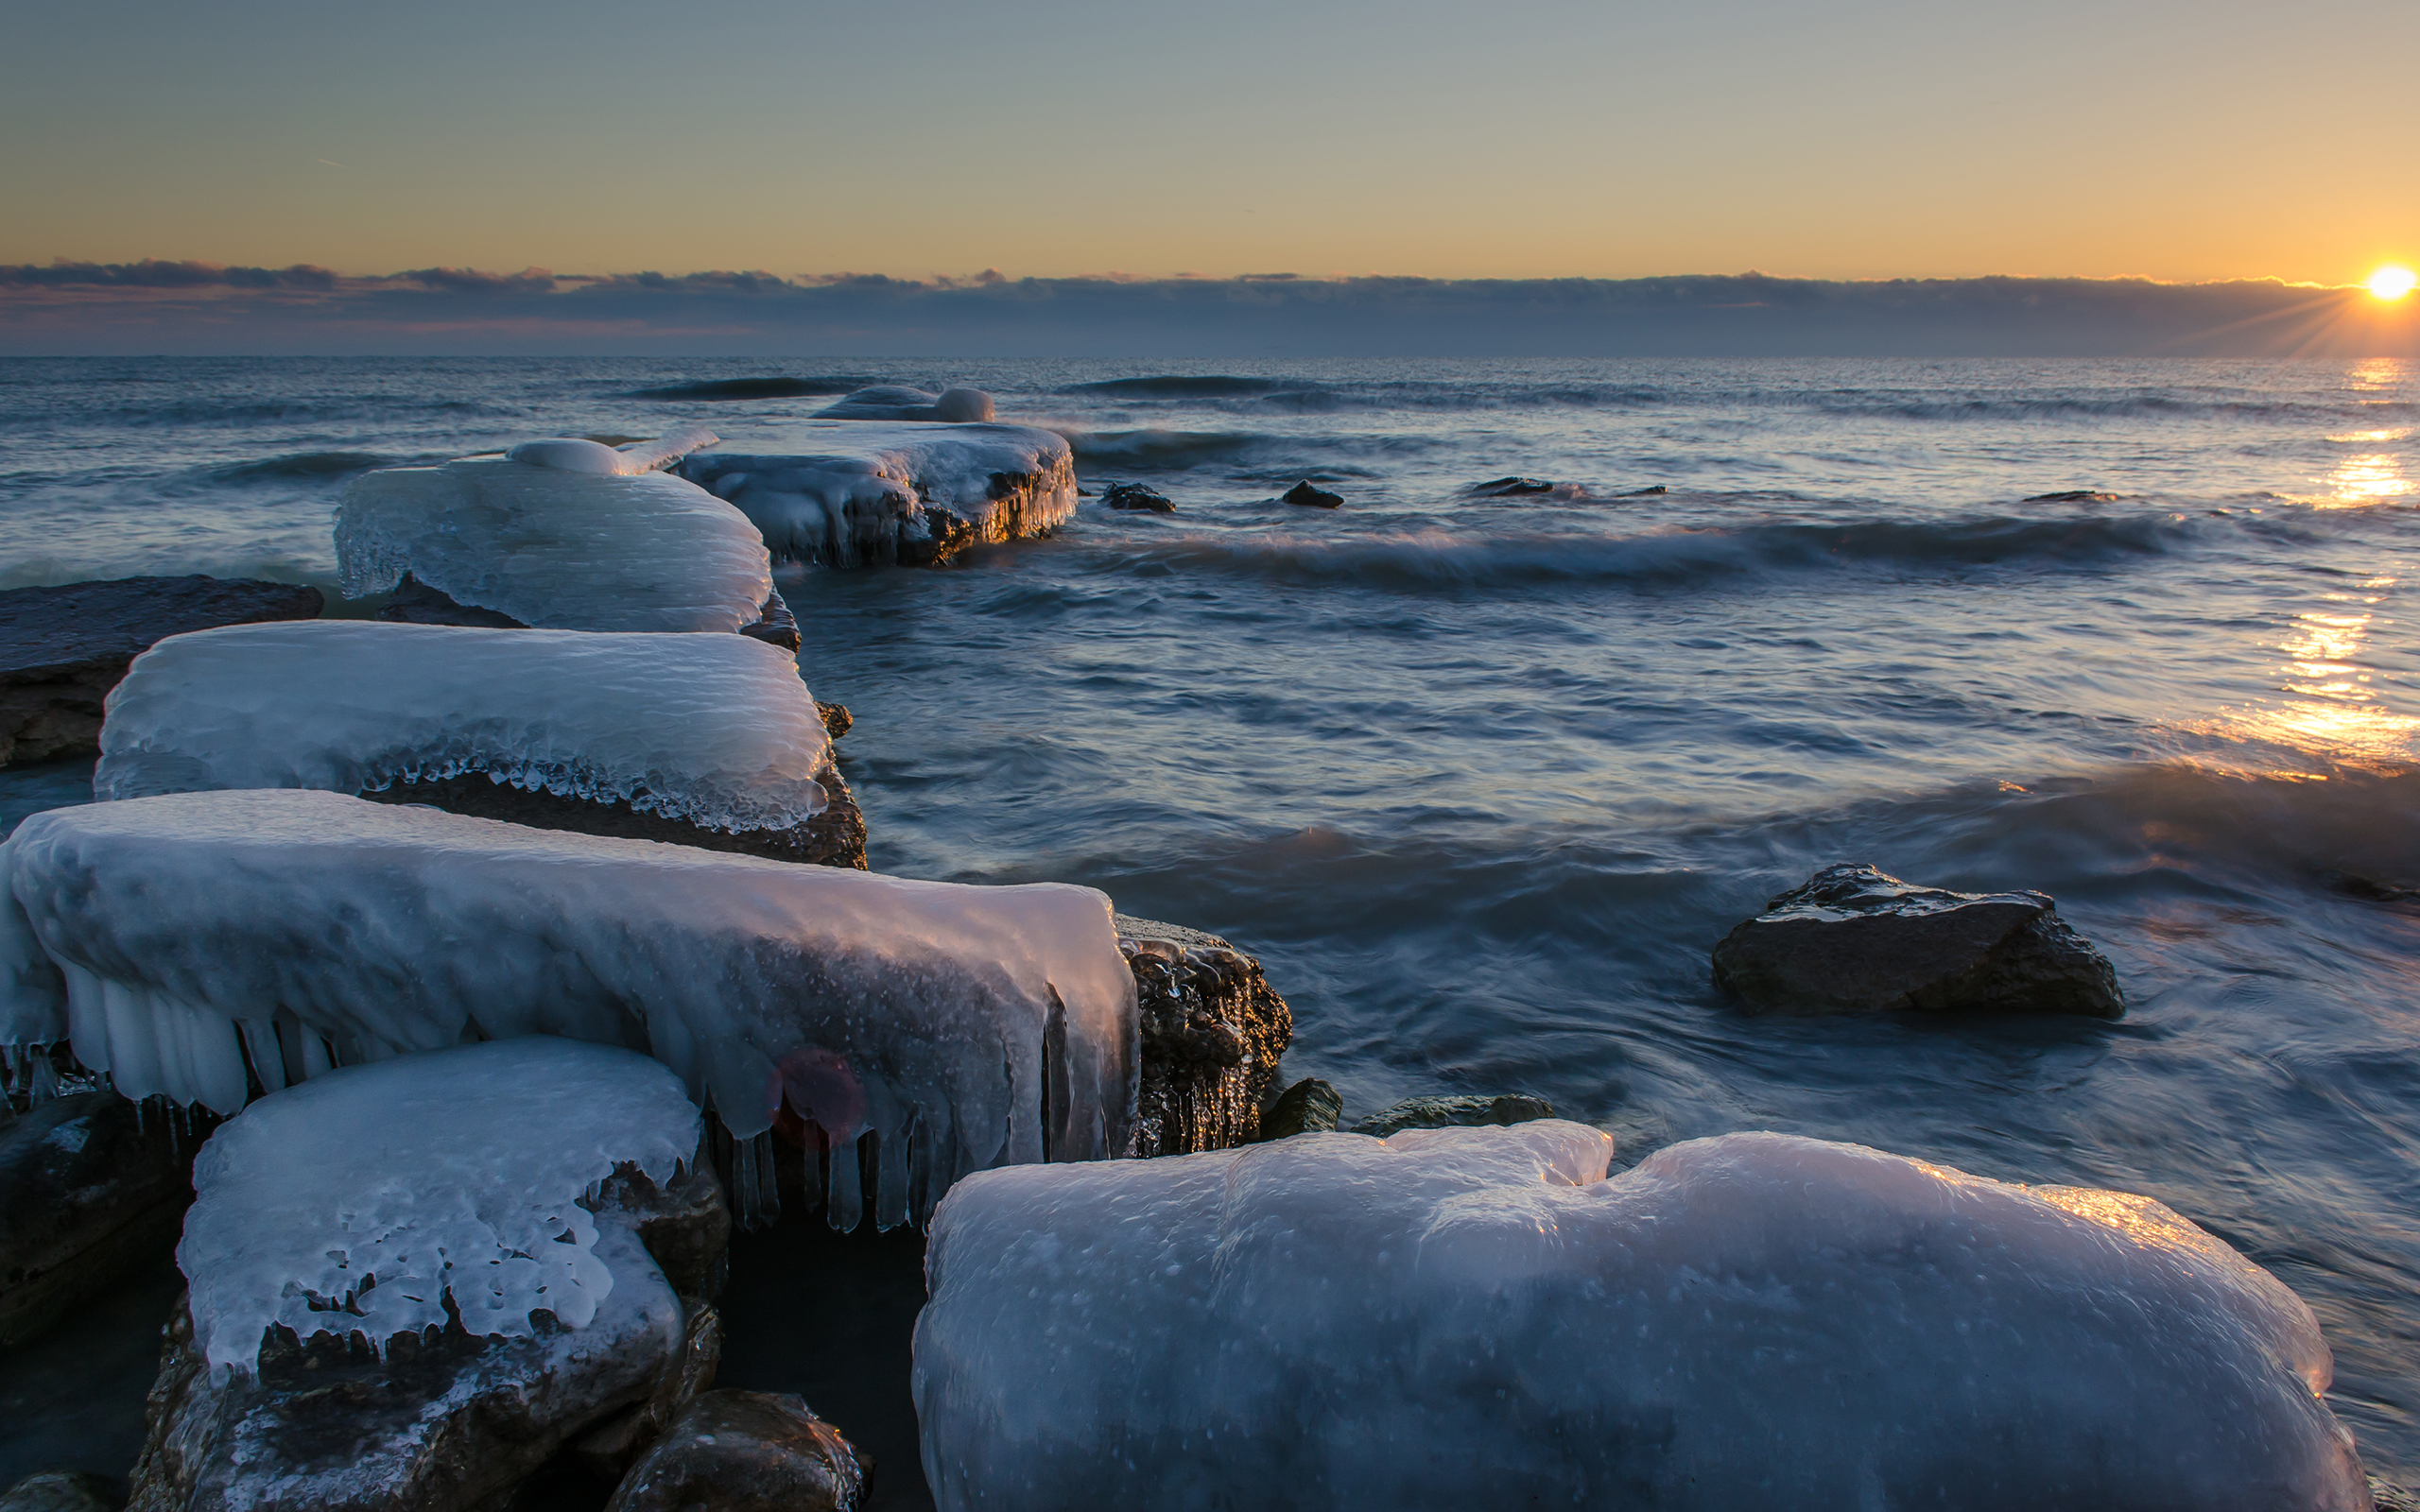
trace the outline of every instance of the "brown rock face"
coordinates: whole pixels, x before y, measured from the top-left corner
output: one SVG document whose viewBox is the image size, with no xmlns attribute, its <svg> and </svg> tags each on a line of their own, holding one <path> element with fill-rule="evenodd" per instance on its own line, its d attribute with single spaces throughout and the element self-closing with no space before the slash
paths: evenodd
<svg viewBox="0 0 2420 1512">
<path fill-rule="evenodd" d="M 229 625 L 318 617 L 324 604 L 320 591 L 309 586 L 196 576 L 182 577 L 139 577 L 0 592 L 0 766 L 96 752 L 106 696 L 135 656 L 168 635 Z"/>
<path fill-rule="evenodd" d="M 2056 915 L 2054 901 L 2038 891 L 1980 895 L 1911 885 L 1870 866 L 1843 864 L 1823 869 L 1799 887 L 1770 900 L 1765 913 L 1734 928 L 1711 953 L 1715 983 L 1754 1007 L 1825 1012 L 2066 1012 L 2114 1018 L 2123 1013 L 2123 1000 L 2111 963 Z"/>
<path fill-rule="evenodd" d="M 71 1309 L 107 1290 L 132 1270 L 158 1262 L 174 1249 L 190 1201 L 190 1148 L 181 1149 L 164 1117 L 153 1118 L 147 1130 L 136 1103 L 98 1091 L 36 1103 L 26 1114 L 0 1125 L 0 1349 L 32 1338 Z"/>
<path fill-rule="evenodd" d="M 607 1512 L 847 1512 L 857 1505 L 864 1476 L 857 1455 L 836 1429 L 815 1418 L 799 1396 L 719 1389 L 700 1396 L 631 1470 L 607 1506 Z"/>
<path fill-rule="evenodd" d="M 1235 1147 L 1259 1138 L 1260 1107 L 1274 1086 L 1283 1052 L 1291 1039 L 1291 1010 L 1267 982 L 1257 962 L 1217 936 L 1176 925 L 1119 916 L 1114 921 L 1138 987 L 1141 1037 L 1141 1071 L 1132 1154 L 1147 1157 Z"/>
<path fill-rule="evenodd" d="M 146 1406 L 147 1444 L 133 1470 L 130 1507 L 140 1512 L 486 1512 L 564 1452 L 611 1476 L 711 1383 L 720 1349 L 719 1321 L 706 1296 L 680 1287 L 718 1285 L 729 1222 L 711 1164 L 704 1163 L 665 1191 L 636 1177 L 617 1178 L 596 1202 L 598 1256 L 614 1267 L 616 1285 L 584 1329 L 545 1327 L 530 1338 L 473 1337 L 454 1319 L 444 1330 L 393 1339 L 383 1360 L 360 1342 L 320 1333 L 306 1341 L 280 1329 L 265 1342 L 256 1376 L 213 1382 L 182 1305 L 168 1328 L 161 1372 Z"/>
</svg>

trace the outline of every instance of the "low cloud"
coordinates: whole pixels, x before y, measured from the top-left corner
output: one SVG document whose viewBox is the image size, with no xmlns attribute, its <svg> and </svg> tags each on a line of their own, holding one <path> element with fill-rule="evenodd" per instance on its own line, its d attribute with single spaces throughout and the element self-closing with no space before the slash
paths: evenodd
<svg viewBox="0 0 2420 1512">
<path fill-rule="evenodd" d="M 1615 280 L 1322 279 L 1265 272 L 1240 277 L 1008 279 L 996 271 L 920 281 L 857 273 L 786 276 L 760 270 L 580 274 L 434 267 L 364 278 L 302 264 L 280 269 L 151 260 L 137 263 L 0 266 L 0 352 L 170 352 L 1034 355 L 1078 357 L 1555 356 L 2420 355 L 2420 299 L 2389 307 L 2358 291 L 2256 281 L 2177 285 L 2148 281 L 2001 278 L 1852 282 L 1785 279 L 1757 274 Z"/>
</svg>

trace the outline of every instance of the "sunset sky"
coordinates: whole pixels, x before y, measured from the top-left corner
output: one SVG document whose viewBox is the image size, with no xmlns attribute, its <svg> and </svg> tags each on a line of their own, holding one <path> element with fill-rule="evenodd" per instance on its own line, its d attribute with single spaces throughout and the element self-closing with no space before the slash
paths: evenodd
<svg viewBox="0 0 2420 1512">
<path fill-rule="evenodd" d="M 374 274 L 438 265 L 497 269 L 940 273 L 1403 273 L 1443 278 L 1763 272 L 1816 278 L 2017 274 L 2355 284 L 2383 262 L 2420 263 L 2419 6 L 2404 0 L 1979 6 L 1717 0 L 1685 7 L 1608 0 L 1349 3 L 1333 0 L 1055 0 L 1027 7 L 950 3 L 505 6 L 449 0 L 379 8 L 242 0 L 208 7 L 98 1 L 12 9 L 0 117 L 0 264 L 184 258 Z"/>
</svg>

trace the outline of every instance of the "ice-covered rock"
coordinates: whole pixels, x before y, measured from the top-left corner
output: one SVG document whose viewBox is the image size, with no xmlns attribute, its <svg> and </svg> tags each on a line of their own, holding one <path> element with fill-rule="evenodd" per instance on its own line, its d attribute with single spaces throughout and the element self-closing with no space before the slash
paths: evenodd
<svg viewBox="0 0 2420 1512">
<path fill-rule="evenodd" d="M 784 1108 L 817 1125 L 841 1158 L 873 1136 L 874 1213 L 885 1228 L 922 1212 L 960 1175 L 1004 1161 L 1099 1159 L 1126 1148 L 1134 1093 L 1136 992 L 1099 892 L 1053 883 L 993 887 L 910 881 L 673 846 L 544 831 L 319 792 L 279 789 L 182 794 L 50 811 L 29 817 L 0 848 L 11 906 L 0 906 L 0 1031 L 35 1044 L 72 1037 L 78 1057 L 131 1097 L 158 1093 L 232 1112 L 254 1077 L 270 1089 L 345 1064 L 484 1039 L 546 1034 L 649 1050 L 742 1142 L 757 1141 Z M 861 1203 L 856 1159 L 834 1158 L 828 1202 L 837 1227 L 855 1228 Z M 743 1143 L 738 1182 L 747 1213 L 761 1147 Z"/>
<path fill-rule="evenodd" d="M 353 598 L 397 590 L 407 578 L 458 605 L 493 612 L 522 626 L 559 629 L 656 631 L 735 631 L 760 621 L 774 592 L 763 540 L 742 514 L 679 476 L 655 471 L 602 472 L 569 466 L 594 446 L 605 467 L 625 455 L 593 442 L 551 441 L 536 444 L 547 464 L 494 456 L 368 472 L 350 484 L 338 506 L 335 536 L 343 592 Z"/>
<path fill-rule="evenodd" d="M 757 524 L 774 557 L 840 567 L 936 561 L 965 545 L 1003 541 L 1042 533 L 1072 518 L 1078 498 L 1071 452 L 1064 438 L 1047 430 L 1005 424 L 908 424 L 856 421 L 815 421 L 791 427 L 748 451 L 701 451 L 682 461 L 679 473 L 735 506 Z"/>
<path fill-rule="evenodd" d="M 320 590 L 303 585 L 198 576 L 144 577 L 0 591 L 0 765 L 45 761 L 92 752 L 102 725 L 105 698 L 135 657 L 163 637 L 216 626 L 317 617 L 324 607 Z"/>
<path fill-rule="evenodd" d="M 164 1116 L 147 1120 L 138 1106 L 106 1092 L 93 1091 L 37 1102 L 22 1116 L 0 1123 L 0 1349 L 12 1348 L 38 1334 L 72 1309 L 120 1283 L 129 1274 L 163 1261 L 173 1248 L 191 1192 L 186 1176 L 191 1146 L 179 1140 Z"/>
<path fill-rule="evenodd" d="M 984 390 L 958 387 L 936 393 L 900 385 L 877 385 L 855 389 L 817 413 L 818 419 L 896 421 L 922 422 L 977 422 L 993 421 L 995 411 L 993 396 Z"/>
<path fill-rule="evenodd" d="M 927 1258 L 932 1297 L 916 1328 L 914 1383 L 926 1472 L 940 1507 L 1307 1506 L 1380 1511 L 1526 1505 L 1689 1509 L 1933 1507 L 1989 1512 L 2092 1507 L 2098 1512 L 2355 1512 L 2368 1503 L 2350 1440 L 2322 1401 L 2331 1363 L 2311 1313 L 2282 1284 L 2157 1202 L 2113 1192 L 2012 1186 L 1870 1149 L 1763 1133 L 1673 1145 L 1607 1180 L 1611 1141 L 1594 1128 L 1545 1122 L 1368 1137 L 1325 1133 L 1175 1160 L 990 1172 L 960 1184 L 936 1213 Z"/>
<path fill-rule="evenodd" d="M 169 638 L 138 659 L 111 699 L 94 792 L 102 801 L 197 790 L 302 787 L 351 794 L 388 789 L 407 799 L 421 786 L 468 775 L 555 797 L 618 805 L 716 831 L 791 830 L 826 807 L 816 775 L 830 765 L 830 737 L 791 656 L 748 637 L 476 629 L 324 620 L 215 630 Z"/>
<path fill-rule="evenodd" d="M 1807 882 L 1769 901 L 1764 913 L 1735 927 L 1712 951 L 1714 983 L 1754 1007 L 1821 1011 L 2069 1012 L 2114 1018 L 2124 1012 L 2114 967 L 2092 945 L 2057 916 L 2053 901 L 2040 892 L 1972 894 L 1910 885 L 1869 865 L 1841 864 L 1820 870 Z"/>
<path fill-rule="evenodd" d="M 704 425 L 682 426 L 661 438 L 610 446 L 591 438 L 544 438 L 518 443 L 505 454 L 510 461 L 535 466 L 604 476 L 633 476 L 656 471 L 692 452 L 718 441 L 719 438 Z"/>
<path fill-rule="evenodd" d="M 855 1451 L 835 1428 L 816 1418 L 797 1395 L 718 1389 L 700 1396 L 630 1470 L 608 1504 L 605 1512 L 850 1512 L 856 1506 L 865 1476 Z"/>
<path fill-rule="evenodd" d="M 1140 1073 L 1132 1154 L 1150 1157 L 1232 1147 L 1259 1138 L 1260 1107 L 1270 1093 L 1293 1026 L 1289 1007 L 1267 982 L 1259 964 L 1220 937 L 1181 926 L 1119 915 L 1114 921 L 1137 986 L 1140 1033 Z"/>
<path fill-rule="evenodd" d="M 631 1051 L 537 1037 L 395 1058 L 341 1071 L 264 1099 L 218 1129 L 196 1161 L 197 1195 L 178 1258 L 190 1282 L 148 1409 L 148 1442 L 134 1475 L 133 1506 L 199 1512 L 262 1507 L 466 1509 L 491 1505 L 573 1438 L 654 1406 L 666 1422 L 711 1375 L 718 1333 L 689 1251 L 717 1247 L 728 1224 L 711 1170 L 695 1165 L 700 1121 L 676 1075 Z M 657 1258 L 651 1240 L 668 1233 L 705 1238 Z"/>
</svg>

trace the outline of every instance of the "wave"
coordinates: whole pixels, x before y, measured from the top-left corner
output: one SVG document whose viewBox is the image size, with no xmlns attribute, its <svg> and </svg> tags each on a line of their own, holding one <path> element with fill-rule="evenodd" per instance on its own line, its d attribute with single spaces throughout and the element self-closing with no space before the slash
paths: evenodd
<svg viewBox="0 0 2420 1512">
<path fill-rule="evenodd" d="M 1099 381 L 1070 386 L 1059 391 L 1067 394 L 1098 394 L 1102 396 L 1167 399 L 1251 397 L 1306 386 L 1279 379 L 1221 375 L 1163 375 L 1157 376 Z"/>
<path fill-rule="evenodd" d="M 1340 581 L 1409 588 L 1457 588 L 1581 582 L 1656 587 L 1692 584 L 1737 576 L 1860 568 L 1932 572 L 2036 564 L 2091 568 L 2168 554 L 2189 544 L 2216 522 L 2160 515 L 2056 521 L 1989 517 L 1945 523 L 1872 521 L 1841 525 L 1776 523 L 1722 528 L 1677 528 L 1625 536 L 1535 531 L 1468 536 L 1435 528 L 1396 535 L 1318 537 L 1285 533 L 1193 535 L 1148 548 L 1126 558 L 1132 566 L 1153 561 L 1178 570 L 1219 571 L 1309 582 Z"/>
<path fill-rule="evenodd" d="M 337 477 L 390 465 L 395 459 L 376 453 L 343 451 L 293 454 L 217 468 L 209 474 L 213 481 L 238 485 L 291 479 L 302 480 Z"/>
<path fill-rule="evenodd" d="M 1134 470 L 1178 471 L 1206 462 L 1232 460 L 1273 438 L 1248 433 L 1160 430 L 1088 431 L 1069 428 L 1061 430 L 1080 465 Z"/>
<path fill-rule="evenodd" d="M 873 385 L 878 380 L 862 376 L 830 375 L 810 377 L 763 376 L 685 382 L 630 390 L 621 397 L 664 401 L 728 402 L 843 394 Z"/>
</svg>

